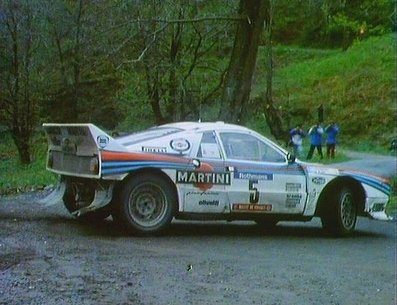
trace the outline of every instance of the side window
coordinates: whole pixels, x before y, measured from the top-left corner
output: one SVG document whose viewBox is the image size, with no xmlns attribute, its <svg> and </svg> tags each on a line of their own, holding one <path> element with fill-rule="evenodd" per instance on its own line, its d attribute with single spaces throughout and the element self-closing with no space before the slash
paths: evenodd
<svg viewBox="0 0 397 305">
<path fill-rule="evenodd" d="M 222 142 L 225 150 L 226 156 L 229 159 L 245 160 L 250 161 L 281 162 L 285 162 L 285 157 L 272 147 L 267 144 L 259 139 L 249 134 L 231 133 L 221 133 L 220 136 Z"/>
<path fill-rule="evenodd" d="M 216 140 L 216 138 L 213 132 L 204 132 L 201 140 L 199 149 L 197 155 L 198 158 L 221 159 L 221 156 L 218 144 Z"/>
</svg>

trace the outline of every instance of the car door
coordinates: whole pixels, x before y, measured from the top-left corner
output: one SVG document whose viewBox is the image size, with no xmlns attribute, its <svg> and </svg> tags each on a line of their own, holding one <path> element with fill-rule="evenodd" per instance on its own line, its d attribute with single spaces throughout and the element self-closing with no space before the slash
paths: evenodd
<svg viewBox="0 0 397 305">
<path fill-rule="evenodd" d="M 231 173 L 225 170 L 224 161 L 222 156 L 222 152 L 214 131 L 207 131 L 202 133 L 195 159 L 200 160 L 200 165 L 196 170 L 183 173 L 179 171 L 178 183 L 180 183 L 183 195 L 183 211 L 193 213 L 224 213 L 229 211 L 229 204 L 226 193 L 226 188 L 231 182 Z"/>
<path fill-rule="evenodd" d="M 225 132 L 219 132 L 219 136 L 225 156 L 225 167 L 229 169 L 231 173 L 231 183 L 227 188 L 229 204 L 231 212 L 241 213 L 245 212 L 256 213 L 275 213 L 298 214 L 303 212 L 307 196 L 306 179 L 304 171 L 299 164 L 295 163 L 289 164 L 285 153 L 269 141 L 254 134 L 246 132 L 223 131 Z"/>
</svg>

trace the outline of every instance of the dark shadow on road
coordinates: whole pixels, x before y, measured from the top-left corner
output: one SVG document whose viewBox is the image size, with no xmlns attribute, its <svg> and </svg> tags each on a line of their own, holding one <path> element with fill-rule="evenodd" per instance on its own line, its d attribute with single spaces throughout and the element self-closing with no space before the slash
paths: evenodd
<svg viewBox="0 0 397 305">
<path fill-rule="evenodd" d="M 191 238 L 214 237 L 259 237 L 263 238 L 274 237 L 318 238 L 340 239 L 340 237 L 335 237 L 325 231 L 320 227 L 303 225 L 290 225 L 280 224 L 273 228 L 269 229 L 264 229 L 254 224 L 238 224 L 223 222 L 214 223 L 196 222 L 178 222 L 173 224 L 162 234 L 151 238 L 187 237 Z M 76 220 L 72 220 L 72 224 L 79 227 L 80 233 L 92 236 L 124 237 L 141 238 L 148 238 L 146 237 L 138 237 L 130 234 L 120 229 L 113 221 L 109 220 L 93 223 L 82 223 Z M 348 237 L 342 239 L 359 238 L 382 238 L 389 237 L 385 234 L 358 230 Z"/>
<path fill-rule="evenodd" d="M 252 222 L 233 222 L 231 223 L 219 221 L 215 222 L 211 221 L 206 222 L 188 221 L 178 221 L 172 223 L 169 228 L 157 238 L 177 237 L 187 237 L 191 238 L 207 236 L 228 237 L 269 237 L 326 238 L 338 238 L 331 235 L 322 229 L 321 225 L 317 226 L 309 223 L 292 223 L 283 222 L 270 229 L 266 229 L 259 226 Z M 76 234 L 88 236 L 117 237 L 137 237 L 121 229 L 110 217 L 104 220 L 91 222 L 76 219 L 69 215 L 49 214 L 41 214 L 37 213 L 31 214 L 23 214 L 10 212 L 4 213 L 0 213 L 0 221 L 5 222 L 16 222 L 21 223 L 40 222 L 40 225 L 53 226 L 62 224 L 70 226 L 72 231 L 76 230 Z M 389 235 L 377 232 L 371 232 L 358 229 L 350 236 L 344 238 L 383 238 Z"/>
</svg>

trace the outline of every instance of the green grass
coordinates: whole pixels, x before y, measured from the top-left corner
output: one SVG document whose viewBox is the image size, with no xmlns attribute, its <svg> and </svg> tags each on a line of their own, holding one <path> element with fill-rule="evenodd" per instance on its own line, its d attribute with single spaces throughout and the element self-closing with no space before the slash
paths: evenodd
<svg viewBox="0 0 397 305">
<path fill-rule="evenodd" d="M 389 215 L 394 215 L 396 218 L 397 212 L 397 176 L 395 176 L 390 179 L 390 180 L 392 187 L 392 192 L 389 203 L 388 204 L 386 208 L 386 213 Z"/>
<path fill-rule="evenodd" d="M 317 119 L 317 108 L 320 104 L 324 105 L 325 124 L 332 120 L 338 122 L 341 127 L 340 141 L 345 146 L 350 146 L 365 150 L 367 145 L 371 146 L 370 151 L 374 151 L 374 144 L 386 150 L 392 138 L 397 136 L 397 130 L 395 122 L 397 108 L 395 103 L 396 93 L 395 85 L 396 81 L 395 38 L 393 34 L 380 37 L 373 37 L 367 40 L 355 43 L 352 47 L 345 51 L 337 50 L 328 51 L 324 50 L 277 47 L 274 53 L 276 62 L 280 62 L 284 58 L 289 64 L 276 66 L 274 73 L 274 88 L 273 97 L 276 107 L 281 110 L 283 116 L 286 120 L 286 127 L 291 128 L 300 122 L 307 130 Z M 253 97 L 264 95 L 266 89 L 264 67 L 259 68 L 253 93 Z M 258 66 L 264 65 L 259 62 Z"/>
<path fill-rule="evenodd" d="M 46 170 L 46 161 L 47 143 L 46 138 L 42 135 L 37 135 L 33 141 L 33 162 L 29 165 L 22 165 L 19 161 L 16 148 L 9 134 L 3 133 L 0 145 L 0 195 L 11 194 L 44 188 L 45 186 L 56 183 L 57 179 L 56 175 L 51 173 Z"/>
</svg>

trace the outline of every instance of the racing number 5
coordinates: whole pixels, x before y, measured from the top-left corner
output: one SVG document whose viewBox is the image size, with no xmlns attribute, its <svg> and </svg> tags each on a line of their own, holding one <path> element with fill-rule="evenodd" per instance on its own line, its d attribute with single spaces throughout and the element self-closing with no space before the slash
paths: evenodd
<svg viewBox="0 0 397 305">
<path fill-rule="evenodd" d="M 259 201 L 259 193 L 258 189 L 254 186 L 254 184 L 258 184 L 258 180 L 249 180 L 249 184 L 250 196 L 249 201 L 250 199 L 250 203 L 255 204 L 257 204 Z"/>
</svg>

